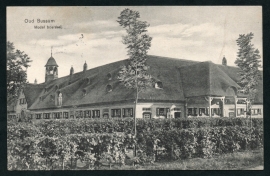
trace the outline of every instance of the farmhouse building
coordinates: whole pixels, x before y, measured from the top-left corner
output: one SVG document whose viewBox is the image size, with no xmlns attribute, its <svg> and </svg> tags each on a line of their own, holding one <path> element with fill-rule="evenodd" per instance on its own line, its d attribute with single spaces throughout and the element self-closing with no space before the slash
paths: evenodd
<svg viewBox="0 0 270 176">
<path fill-rule="evenodd" d="M 222 61 L 222 65 L 215 64 L 210 61 L 205 62 L 201 62 L 163 57 L 149 55 L 146 64 L 150 67 L 149 72 L 155 81 L 154 85 L 138 95 L 138 103 L 136 106 L 136 118 L 175 118 L 198 117 L 245 117 L 247 107 L 246 96 L 241 93 L 237 75 L 239 68 L 228 66 L 225 56 Z M 108 64 L 87 70 L 87 63 L 82 64 L 82 71 L 75 73 L 72 66 L 69 72 L 69 76 L 58 78 L 58 70 L 62 67 L 57 65 L 56 60 L 51 56 L 48 60 L 45 66 L 45 83 L 36 84 L 28 84 L 13 105 L 9 105 L 8 110 L 10 117 L 20 117 L 24 111 L 30 111 L 31 117 L 37 119 L 59 119 L 82 118 L 123 118 L 134 117 L 135 103 L 135 90 L 125 88 L 117 79 L 118 73 L 122 65 L 128 64 L 128 60 L 124 60 Z M 251 113 L 253 117 L 262 117 L 263 113 L 263 84 L 261 79 L 258 86 L 258 92 L 254 100 Z"/>
</svg>

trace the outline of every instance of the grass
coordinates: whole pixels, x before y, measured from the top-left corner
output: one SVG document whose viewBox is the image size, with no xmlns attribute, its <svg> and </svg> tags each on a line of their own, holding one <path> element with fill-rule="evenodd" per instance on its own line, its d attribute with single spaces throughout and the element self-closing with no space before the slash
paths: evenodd
<svg viewBox="0 0 270 176">
<path fill-rule="evenodd" d="M 264 161 L 263 160 L 263 150 L 257 150 L 255 151 L 248 151 L 238 152 L 231 154 L 227 154 L 220 156 L 214 157 L 209 159 L 197 158 L 182 160 L 162 162 L 157 162 L 152 165 L 136 166 L 128 166 L 128 165 L 121 167 L 115 165 L 109 170 L 247 170 L 258 166 L 263 165 Z M 102 170 L 107 170 L 110 168 L 104 167 L 99 168 Z"/>
</svg>

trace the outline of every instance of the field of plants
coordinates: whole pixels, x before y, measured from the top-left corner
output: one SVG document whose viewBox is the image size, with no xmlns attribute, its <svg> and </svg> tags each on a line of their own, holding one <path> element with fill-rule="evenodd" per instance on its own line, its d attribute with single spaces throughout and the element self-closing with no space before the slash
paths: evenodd
<svg viewBox="0 0 270 176">
<path fill-rule="evenodd" d="M 34 122 L 16 122 L 8 121 L 7 127 L 8 167 L 9 170 L 57 170 L 82 169 L 88 170 L 99 169 L 105 166 L 109 168 L 113 165 L 117 165 L 121 167 L 125 165 L 139 165 L 152 164 L 157 161 L 174 160 L 183 160 L 193 158 L 210 158 L 239 151 L 259 149 L 263 147 L 263 119 L 252 119 L 252 129 L 250 119 L 240 118 L 199 118 L 197 119 L 137 119 L 137 135 L 133 135 L 133 119 L 85 119 L 63 120 L 42 120 Z M 129 152 L 136 146 L 137 155 L 135 157 Z"/>
</svg>

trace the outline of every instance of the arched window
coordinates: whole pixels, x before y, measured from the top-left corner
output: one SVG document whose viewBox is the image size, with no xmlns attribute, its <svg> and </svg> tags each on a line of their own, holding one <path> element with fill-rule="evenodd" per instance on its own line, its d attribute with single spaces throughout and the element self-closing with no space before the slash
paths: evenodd
<svg viewBox="0 0 270 176">
<path fill-rule="evenodd" d="M 155 83 L 155 88 L 158 89 L 163 89 L 163 85 L 161 81 L 159 81 Z"/>
<path fill-rule="evenodd" d="M 108 80 L 111 80 L 112 78 L 112 77 L 111 73 L 108 73 L 107 76 Z"/>
<path fill-rule="evenodd" d="M 49 74 L 53 74 L 53 66 L 51 66 L 47 69 L 49 70 Z"/>
<path fill-rule="evenodd" d="M 54 74 L 58 75 L 57 67 L 55 67 L 53 73 Z"/>
<path fill-rule="evenodd" d="M 112 90 L 112 86 L 111 85 L 107 85 L 106 90 L 107 92 L 111 92 Z"/>
</svg>

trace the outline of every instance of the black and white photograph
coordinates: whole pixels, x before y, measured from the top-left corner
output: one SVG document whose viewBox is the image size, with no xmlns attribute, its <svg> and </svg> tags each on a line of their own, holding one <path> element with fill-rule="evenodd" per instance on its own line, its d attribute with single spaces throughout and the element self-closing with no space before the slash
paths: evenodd
<svg viewBox="0 0 270 176">
<path fill-rule="evenodd" d="M 264 170 L 263 91 L 263 51 L 262 6 L 6 6 L 6 53 L 7 105 L 7 171 L 80 170 L 144 170 Z"/>
</svg>

